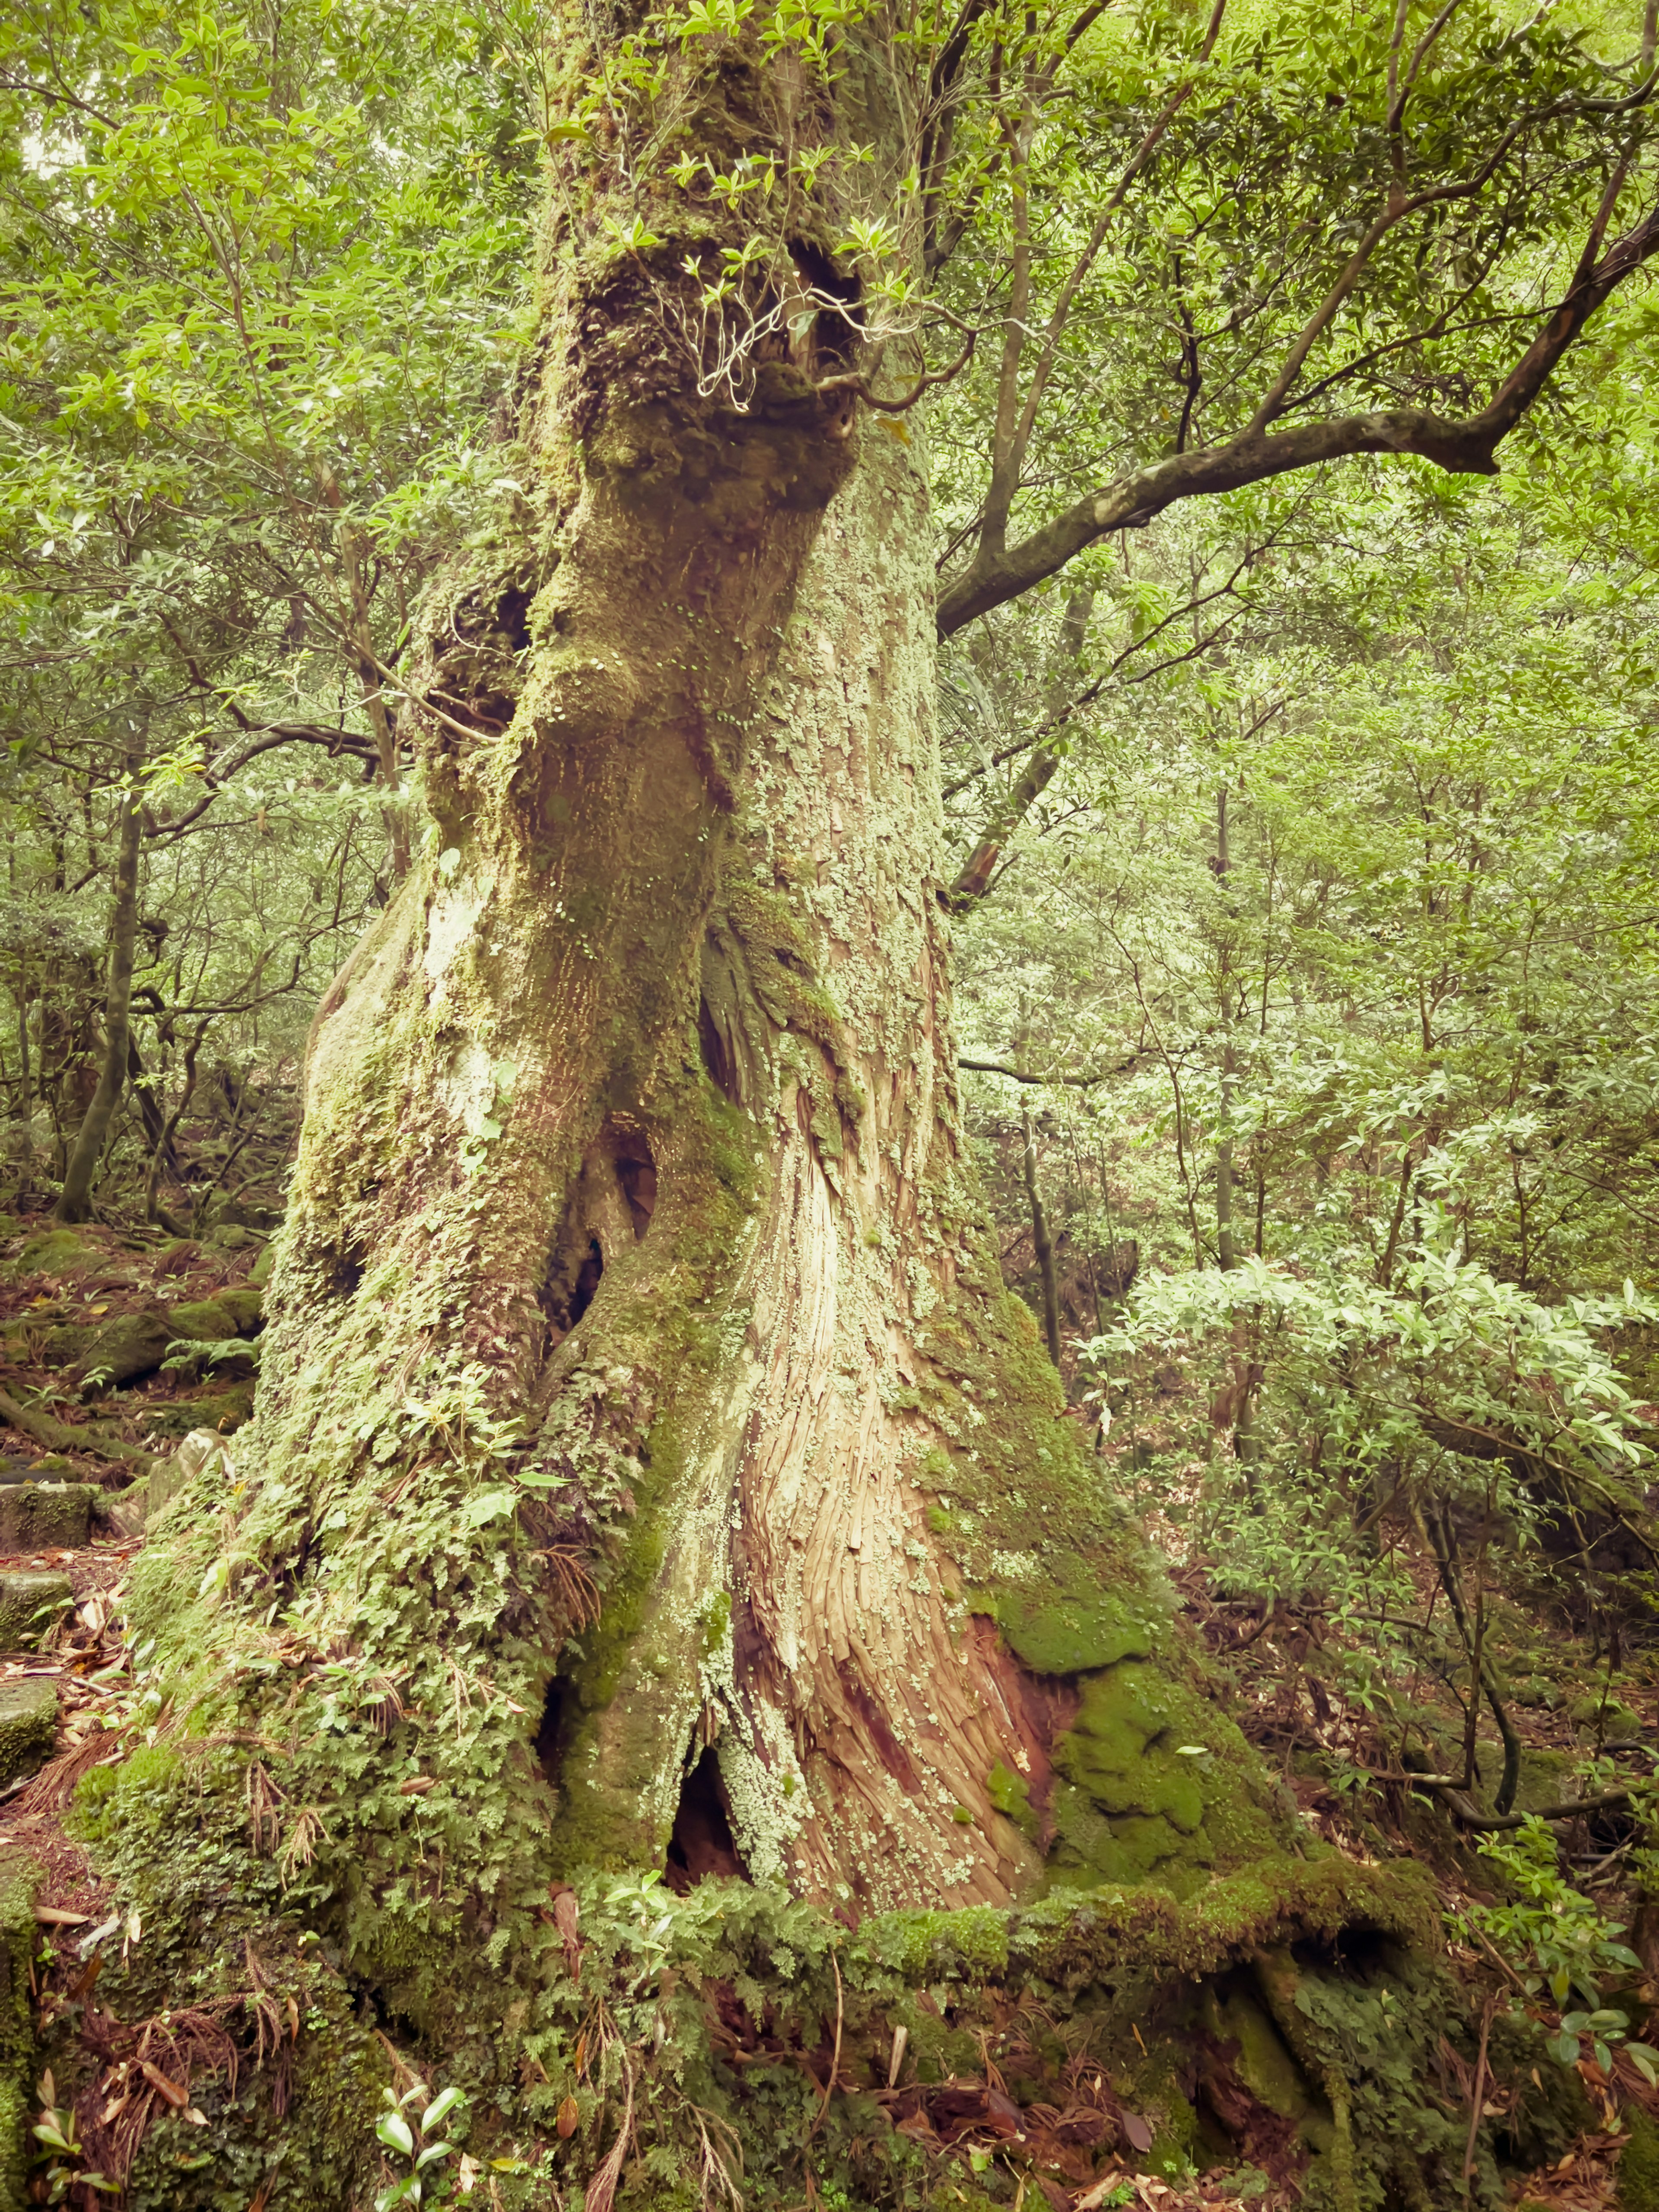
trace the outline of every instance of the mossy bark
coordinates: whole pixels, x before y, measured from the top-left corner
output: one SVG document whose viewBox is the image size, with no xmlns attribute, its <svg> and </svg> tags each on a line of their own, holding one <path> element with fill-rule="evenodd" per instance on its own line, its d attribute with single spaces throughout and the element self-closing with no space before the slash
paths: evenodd
<svg viewBox="0 0 1659 2212">
<path fill-rule="evenodd" d="M 392 903 L 324 1001 L 313 1036 L 302 1146 L 271 1296 L 258 1419 L 237 1449 L 235 1509 L 212 1533 L 212 1643 L 238 1649 L 256 1620 L 391 1686 L 374 1708 L 434 1711 L 488 1680 L 492 1784 L 509 1777 L 542 1873 L 663 1861 L 688 1772 L 710 1747 L 747 1871 L 828 1902 L 998 1904 L 1040 1887 L 1050 1844 L 1073 1878 L 1194 1881 L 1295 1840 L 1234 1729 L 1182 1677 L 1158 1577 L 1103 1496 L 1023 1307 L 1005 1292 L 963 1139 L 955 1075 L 936 745 L 926 448 L 916 417 L 854 416 L 845 393 L 814 397 L 822 332 L 737 415 L 698 400 L 662 363 L 660 285 L 627 253 L 562 259 L 523 402 L 513 509 L 437 596 L 424 682 L 431 834 Z M 784 64 L 724 77 L 710 131 L 880 133 L 893 109 L 866 66 L 816 90 Z M 172 1570 L 173 1542 L 139 1579 L 165 1642 Z M 402 1529 L 444 1532 L 453 1565 L 402 1555 Z M 1085 1682 L 1077 1728 L 1041 1685 L 1054 1675 Z"/>
<path fill-rule="evenodd" d="M 1182 1647 L 1158 1571 L 1104 1493 L 1024 1309 L 1005 1291 L 961 1127 L 951 1026 L 923 428 L 811 393 L 820 331 L 736 415 L 698 399 L 663 348 L 659 279 L 628 252 L 592 246 L 556 260 L 524 394 L 511 509 L 434 598 L 422 681 L 429 833 L 390 907 L 324 1000 L 313 1035 L 301 1149 L 271 1284 L 256 1420 L 174 1498 L 132 1580 L 132 1620 L 149 1656 L 154 1758 L 189 1755 L 194 1788 L 146 1834 L 105 1823 L 134 1885 L 196 1895 L 179 1868 L 263 1856 L 245 1892 L 325 1933 L 330 1967 L 545 2135 L 569 2005 L 570 1945 L 550 1899 L 581 1870 L 662 1868 L 690 1778 L 715 1770 L 737 1855 L 756 1883 L 856 1919 L 921 1905 L 966 1910 L 1006 1945 L 1006 1906 L 1053 1883 L 1191 1901 L 1241 1867 L 1302 1878 L 1300 1827 Z M 878 137 L 887 126 L 862 62 L 825 91 L 776 70 L 724 72 L 719 131 Z M 1055 1943 L 1085 1939 L 1056 1899 Z"/>
</svg>

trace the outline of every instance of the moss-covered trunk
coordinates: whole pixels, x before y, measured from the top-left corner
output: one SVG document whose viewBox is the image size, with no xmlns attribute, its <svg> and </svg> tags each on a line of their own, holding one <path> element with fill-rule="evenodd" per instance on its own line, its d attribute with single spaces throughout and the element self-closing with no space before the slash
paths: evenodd
<svg viewBox="0 0 1659 2212">
<path fill-rule="evenodd" d="M 1066 1802 L 1048 1773 L 1060 1708 L 1040 1679 L 1066 1678 L 1071 1779 L 1117 1826 L 1061 1824 L 1099 1872 L 1182 1869 L 1269 1835 L 1224 1735 L 1156 1672 L 1161 1601 L 1100 1498 L 1023 1307 L 1004 1293 L 960 1143 L 951 1032 L 933 727 L 927 492 L 915 437 L 845 422 L 690 424 L 664 407 L 608 414 L 575 444 L 552 405 L 537 449 L 550 522 L 534 567 L 489 588 L 528 635 L 524 687 L 491 732 L 453 644 L 433 688 L 480 731 L 446 730 L 429 768 L 438 835 L 320 1013 L 256 1427 L 244 1449 L 224 1613 L 275 1615 L 311 1651 L 343 1651 L 435 1718 L 449 1668 L 513 1695 L 490 1739 L 544 1870 L 663 1861 L 689 1775 L 725 1813 L 744 1866 L 823 1899 L 1000 1903 L 1033 1882 Z M 463 640 L 483 620 L 476 577 L 449 611 Z M 399 1781 L 411 1753 L 394 1730 L 377 1762 Z"/>
<path fill-rule="evenodd" d="M 1301 1831 L 1175 1634 L 1163 1581 L 1103 1495 L 1024 1309 L 1005 1292 L 959 1128 L 933 711 L 932 577 L 922 433 L 811 386 L 846 356 L 846 331 L 799 331 L 760 368 L 747 412 L 720 411 L 662 343 L 661 279 L 630 250 L 591 248 L 557 263 L 524 394 L 510 514 L 451 575 L 431 612 L 422 690 L 430 830 L 393 902 L 320 1006 L 255 1423 L 158 1517 L 132 1595 L 149 1674 L 147 1748 L 94 1778 L 87 1819 L 154 1915 L 157 1996 L 284 1974 L 313 2008 L 320 2051 L 301 2083 L 313 2203 L 346 2202 L 343 1989 L 492 2095 L 503 2126 L 549 2132 L 563 2083 L 623 2080 L 605 1998 L 584 1996 L 564 1885 L 592 1869 L 736 1873 L 857 1923 L 890 1908 L 1002 1906 L 1060 1881 L 1104 1893 L 1161 1887 L 1198 1916 L 1140 1969 L 1178 1975 L 1352 1918 L 1349 1875 L 1304 1916 Z M 858 68 L 813 94 L 785 65 L 720 79 L 754 129 L 881 138 L 883 107 Z M 777 1941 L 811 1956 L 820 1984 L 835 1918 Z M 1043 1923 L 1068 1958 L 1065 1909 Z"/>
</svg>

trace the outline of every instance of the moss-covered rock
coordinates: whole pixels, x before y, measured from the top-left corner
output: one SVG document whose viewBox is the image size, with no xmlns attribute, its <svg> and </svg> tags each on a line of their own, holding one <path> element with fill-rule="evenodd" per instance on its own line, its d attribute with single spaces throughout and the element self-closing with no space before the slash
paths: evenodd
<svg viewBox="0 0 1659 2212">
<path fill-rule="evenodd" d="M 51 1754 L 57 1730 L 58 1703 L 55 1686 L 50 1679 L 36 1676 L 0 1685 L 0 1787 L 34 1770 Z"/>
<path fill-rule="evenodd" d="M 74 1363 L 83 1379 L 118 1386 L 158 1369 L 173 1334 L 168 1314 L 158 1306 L 114 1316 L 86 1338 Z"/>
<path fill-rule="evenodd" d="M 172 1310 L 170 1318 L 173 1339 L 201 1342 L 219 1341 L 240 1334 L 238 1321 L 228 1304 L 215 1298 L 188 1302 Z"/>
<path fill-rule="evenodd" d="M 0 1650 L 15 1650 L 37 1648 L 44 1633 L 72 1602 L 72 1589 L 68 1575 L 51 1571 L 15 1570 L 0 1574 Z"/>
<path fill-rule="evenodd" d="M 263 1319 L 263 1294 L 259 1287 L 250 1282 L 230 1286 L 220 1291 L 213 1302 L 230 1314 L 240 1334 L 249 1336 L 258 1329 Z"/>
<path fill-rule="evenodd" d="M 88 1544 L 94 1486 L 53 1481 L 0 1486 L 0 1553 L 28 1553 L 47 1549 L 76 1549 Z"/>
<path fill-rule="evenodd" d="M 21 1850 L 0 1850 L 0 2212 L 27 2212 L 27 2122 L 33 2072 L 34 2024 L 29 1997 L 29 1969 L 38 1932 L 33 1910 L 45 1875 L 40 1863 Z"/>
<path fill-rule="evenodd" d="M 214 1431 L 198 1428 L 189 1432 L 172 1456 L 153 1467 L 146 1481 L 146 1519 L 158 1516 L 203 1474 L 227 1480 L 230 1462 L 222 1435 Z"/>
<path fill-rule="evenodd" d="M 1574 1700 L 1569 1709 L 1569 1717 L 1580 1735 L 1597 1735 L 1610 1740 L 1640 1736 L 1644 1725 L 1640 1715 L 1613 1696 L 1596 1693 Z"/>
</svg>

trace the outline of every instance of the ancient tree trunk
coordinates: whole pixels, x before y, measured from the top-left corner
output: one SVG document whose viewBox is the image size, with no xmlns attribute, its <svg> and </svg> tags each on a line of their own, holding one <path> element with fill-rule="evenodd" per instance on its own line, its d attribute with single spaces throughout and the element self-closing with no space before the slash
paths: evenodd
<svg viewBox="0 0 1659 2212">
<path fill-rule="evenodd" d="M 399 891 L 320 1006 L 257 1414 L 229 1522 L 173 1509 L 141 1575 L 140 1612 L 210 1672 L 278 1632 L 317 1666 L 283 1708 L 289 1851 L 317 1856 L 366 1955 L 383 1954 L 398 1916 L 435 1936 L 471 1895 L 528 1897 L 584 1863 L 736 1867 L 830 1903 L 1002 1903 L 1060 1865 L 1081 1881 L 1162 1879 L 1178 1889 L 1277 1845 L 1284 1822 L 1234 1730 L 1183 1680 L 1158 1577 L 1102 1498 L 1027 1314 L 1004 1290 L 958 1126 L 933 708 L 932 569 L 921 426 L 854 411 L 839 316 L 799 317 L 757 369 L 747 412 L 698 398 L 661 304 L 668 283 L 621 252 L 575 262 L 551 287 L 509 518 L 440 598 L 422 686 L 431 831 Z M 779 64 L 744 79 L 756 131 L 870 132 L 869 113 L 779 115 L 827 99 Z M 348 1793 L 327 1729 L 356 1729 Z"/>
<path fill-rule="evenodd" d="M 90 1218 L 90 1188 L 107 1141 L 112 1121 L 126 1078 L 130 1041 L 131 988 L 137 930 L 139 864 L 142 830 L 140 772 L 143 758 L 143 741 L 136 737 L 127 748 L 108 959 L 104 1053 L 98 1082 L 70 1153 L 54 1216 L 62 1223 L 79 1223 Z"/>
</svg>

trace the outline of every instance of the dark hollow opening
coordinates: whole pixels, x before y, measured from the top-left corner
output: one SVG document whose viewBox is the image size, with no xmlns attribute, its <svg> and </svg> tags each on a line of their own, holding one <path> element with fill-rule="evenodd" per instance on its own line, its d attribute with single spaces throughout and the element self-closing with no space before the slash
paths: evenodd
<svg viewBox="0 0 1659 2212">
<path fill-rule="evenodd" d="M 562 1754 L 561 1735 L 564 1704 L 564 1683 L 556 1675 L 548 1684 L 541 1720 L 534 1741 L 535 1755 L 544 1778 L 555 1788 L 558 1787 Z"/>
<path fill-rule="evenodd" d="M 522 652 L 531 642 L 528 614 L 534 595 L 533 589 L 522 585 L 513 585 L 501 593 L 495 605 L 495 628 L 514 652 Z"/>
<path fill-rule="evenodd" d="M 569 1322 L 573 1328 L 592 1304 L 603 1273 L 604 1263 L 601 1247 L 598 1237 L 590 1237 L 587 1254 L 581 1262 L 569 1303 Z"/>
<path fill-rule="evenodd" d="M 747 1876 L 731 1826 L 729 1804 L 714 1748 L 708 1747 L 684 1780 L 667 1852 L 665 1878 L 670 1889 L 681 1895 L 708 1876 Z"/>
<path fill-rule="evenodd" d="M 739 1102 L 736 1073 L 720 1030 L 706 997 L 699 1000 L 698 1029 L 701 1052 L 705 1069 L 718 1090 L 732 1103 Z"/>
<path fill-rule="evenodd" d="M 604 1269 L 603 1254 L 598 1237 L 589 1237 L 587 1249 L 578 1267 L 573 1281 L 562 1273 L 550 1280 L 544 1297 L 544 1308 L 560 1336 L 569 1334 L 589 1308 L 598 1290 Z"/>
<path fill-rule="evenodd" d="M 642 1239 L 647 1231 L 654 1211 L 657 1194 L 657 1176 L 654 1163 L 641 1140 L 638 1140 L 638 1150 L 617 1158 L 617 1177 L 629 1209 L 635 1240 Z"/>
</svg>

